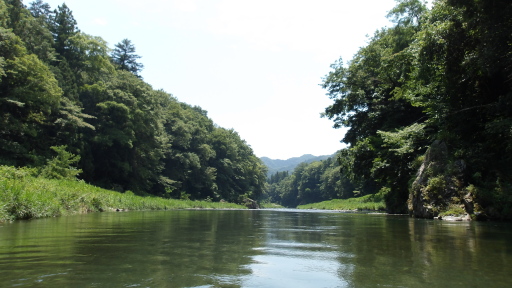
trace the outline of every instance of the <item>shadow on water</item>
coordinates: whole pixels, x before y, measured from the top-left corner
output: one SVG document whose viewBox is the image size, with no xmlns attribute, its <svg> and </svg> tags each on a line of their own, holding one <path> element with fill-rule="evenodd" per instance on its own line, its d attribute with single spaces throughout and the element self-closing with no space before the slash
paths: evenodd
<svg viewBox="0 0 512 288">
<path fill-rule="evenodd" d="M 0 287 L 505 287 L 512 282 L 512 225 L 500 223 L 453 223 L 415 219 L 399 216 L 282 210 L 238 211 L 183 210 L 177 211 L 102 213 L 2 224 L 0 228 Z"/>
<path fill-rule="evenodd" d="M 251 273 L 245 266 L 250 264 L 259 240 L 253 233 L 251 211 L 169 211 L 157 212 L 103 213 L 14 223 L 0 228 L 0 286 L 32 286 L 38 283 L 47 287 L 52 285 L 60 287 L 139 287 L 194 287 L 204 285 L 215 287 L 240 287 L 240 276 Z"/>
</svg>

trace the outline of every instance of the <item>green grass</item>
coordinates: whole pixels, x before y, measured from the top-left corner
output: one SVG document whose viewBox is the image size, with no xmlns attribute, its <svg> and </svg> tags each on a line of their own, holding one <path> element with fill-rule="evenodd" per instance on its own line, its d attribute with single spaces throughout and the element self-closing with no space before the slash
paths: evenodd
<svg viewBox="0 0 512 288">
<path fill-rule="evenodd" d="M 0 222 L 49 217 L 54 217 L 82 213 L 105 211 L 113 211 L 117 209 L 130 210 L 158 210 L 181 209 L 245 209 L 245 206 L 230 203 L 184 200 L 166 199 L 158 197 L 143 197 L 135 195 L 131 192 L 123 193 L 102 189 L 79 181 L 65 180 L 52 180 L 33 176 L 33 171 L 25 168 L 18 169 L 6 166 L 0 166 Z"/>
<path fill-rule="evenodd" d="M 265 209 L 270 209 L 283 208 L 285 207 L 278 204 L 274 203 L 263 202 L 259 204 L 260 208 Z"/>
<path fill-rule="evenodd" d="M 301 209 L 308 209 L 331 210 L 365 210 L 384 211 L 386 208 L 384 201 L 383 194 L 381 193 L 371 195 L 367 195 L 360 197 L 356 198 L 342 199 L 337 199 L 304 205 L 300 205 L 296 208 Z"/>
<path fill-rule="evenodd" d="M 457 216 L 466 215 L 466 212 L 463 207 L 462 207 L 458 205 L 452 204 L 448 207 L 447 211 L 444 211 L 438 214 L 442 217 L 449 216 Z"/>
</svg>

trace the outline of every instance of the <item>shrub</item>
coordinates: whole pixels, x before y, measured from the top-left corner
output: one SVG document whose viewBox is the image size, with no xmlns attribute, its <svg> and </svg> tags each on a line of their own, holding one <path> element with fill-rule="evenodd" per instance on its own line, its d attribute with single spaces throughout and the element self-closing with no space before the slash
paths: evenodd
<svg viewBox="0 0 512 288">
<path fill-rule="evenodd" d="M 50 148 L 58 154 L 54 158 L 48 161 L 47 165 L 43 168 L 41 172 L 41 176 L 48 179 L 66 179 L 73 180 L 77 178 L 75 177 L 83 171 L 72 166 L 80 160 L 80 156 L 71 153 L 66 151 L 67 146 L 63 145 L 61 146 L 53 146 Z"/>
</svg>

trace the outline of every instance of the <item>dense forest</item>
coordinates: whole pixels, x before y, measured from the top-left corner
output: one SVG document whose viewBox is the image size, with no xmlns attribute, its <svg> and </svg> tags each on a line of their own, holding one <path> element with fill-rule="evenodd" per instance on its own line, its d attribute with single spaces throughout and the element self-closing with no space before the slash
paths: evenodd
<svg viewBox="0 0 512 288">
<path fill-rule="evenodd" d="M 267 179 L 268 185 L 263 197 L 263 200 L 289 207 L 295 207 L 299 205 L 312 203 L 335 199 L 347 199 L 355 196 L 359 196 L 359 192 L 354 190 L 356 189 L 349 179 L 340 172 L 340 166 L 336 156 L 327 159 L 310 163 L 306 162 L 300 163 L 292 172 L 284 171 L 276 172 Z"/>
<path fill-rule="evenodd" d="M 154 89 L 138 75 L 143 67 L 132 41 L 123 39 L 111 50 L 103 39 L 80 31 L 71 9 L 64 4 L 53 9 L 41 0 L 34 1 L 26 7 L 21 0 L 0 0 L 0 165 L 37 168 L 44 177 L 76 177 L 94 185 L 123 192 L 128 190 L 141 195 L 150 194 L 170 198 L 223 200 L 237 203 L 245 198 L 258 199 L 263 192 L 267 169 L 235 131 L 217 127 L 202 108 L 182 103 L 168 93 Z M 57 170 L 65 167 L 66 174 Z"/>
<path fill-rule="evenodd" d="M 379 193 L 384 194 L 388 213 L 408 213 L 416 217 L 431 218 L 449 210 L 456 214 L 467 214 L 476 219 L 512 219 L 512 16 L 512 2 L 505 0 L 481 1 L 437 0 L 429 10 L 420 0 L 400 0 L 387 16 L 395 25 L 378 30 L 350 61 L 345 64 L 341 58 L 331 66 L 332 70 L 324 77 L 322 85 L 333 102 L 322 114 L 332 120 L 335 128 L 349 127 L 343 139 L 349 147 L 338 152 L 338 159 L 301 165 L 291 174 L 281 172 L 270 176 L 267 197 L 286 206 Z M 339 169 L 342 174 L 332 172 Z"/>
<path fill-rule="evenodd" d="M 512 16 L 512 2 L 507 0 L 480 1 L 476 0 L 437 0 L 430 10 L 419 0 L 400 0 L 387 16 L 395 25 L 377 31 L 346 66 L 341 59 L 332 65 L 332 70 L 323 80 L 323 87 L 333 101 L 323 114 L 334 121 L 336 127 L 350 127 L 343 140 L 350 148 L 343 150 L 339 158 L 342 172 L 362 195 L 387 190 L 386 203 L 389 212 L 396 213 L 408 212 L 415 217 L 435 217 L 439 212 L 451 209 L 472 215 L 476 218 L 512 218 Z"/>
<path fill-rule="evenodd" d="M 332 155 L 316 156 L 310 154 L 306 154 L 299 157 L 295 157 L 284 160 L 276 159 L 271 159 L 267 157 L 262 157 L 260 158 L 267 167 L 268 168 L 267 175 L 270 176 L 278 172 L 282 172 L 286 171 L 290 172 L 294 170 L 296 166 L 304 162 L 309 163 L 324 160 L 332 157 Z"/>
<path fill-rule="evenodd" d="M 335 128 L 349 128 L 342 141 L 349 146 L 327 160 L 299 165 L 293 172 L 277 172 L 266 179 L 267 168 L 235 131 L 218 127 L 201 108 L 183 103 L 165 91 L 155 90 L 139 75 L 143 67 L 134 45 L 129 39 L 122 39 L 111 50 L 104 39 L 81 32 L 70 8 L 63 4 L 54 9 L 41 0 L 37 0 L 25 6 L 21 0 L 0 0 L 0 165 L 34 168 L 46 178 L 71 177 L 108 189 L 173 198 L 239 202 L 246 198 L 265 200 L 291 207 L 319 201 L 375 194 L 384 195 L 388 212 L 430 218 L 447 211 L 469 215 L 477 219 L 512 219 L 512 16 L 512 3 L 508 0 L 436 0 L 430 9 L 421 0 L 399 0 L 388 16 L 394 25 L 378 30 L 350 61 L 336 60 L 321 84 L 332 101 L 322 115 L 333 120 Z"/>
</svg>

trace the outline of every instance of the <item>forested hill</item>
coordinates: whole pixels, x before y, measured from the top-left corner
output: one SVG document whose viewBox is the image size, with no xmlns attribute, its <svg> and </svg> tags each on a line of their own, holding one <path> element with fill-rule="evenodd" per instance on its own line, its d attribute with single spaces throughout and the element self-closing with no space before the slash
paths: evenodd
<svg viewBox="0 0 512 288">
<path fill-rule="evenodd" d="M 324 114 L 334 121 L 337 127 L 349 127 L 343 141 L 351 147 L 341 151 L 341 170 L 361 194 L 385 192 L 388 211 L 395 213 L 409 212 L 412 216 L 431 218 L 446 212 L 469 215 L 474 218 L 512 219 L 512 0 L 483 1 L 479 0 L 437 0 L 429 10 L 421 0 L 400 0 L 387 16 L 395 25 L 377 31 L 349 62 L 337 61 L 323 80 L 323 87 L 333 101 Z"/>
<path fill-rule="evenodd" d="M 0 0 L 0 165 L 33 167 L 37 170 L 46 171 L 45 177 L 66 177 L 72 175 L 92 184 L 120 191 L 130 190 L 138 194 L 147 193 L 164 197 L 223 200 L 236 202 L 247 197 L 257 199 L 263 191 L 266 178 L 266 168 L 236 131 L 216 126 L 203 109 L 183 103 L 165 91 L 155 90 L 141 79 L 139 73 L 143 67 L 133 43 L 127 39 L 122 40 L 111 49 L 101 37 L 90 35 L 80 30 L 70 8 L 63 4 L 55 9 L 40 0 L 32 2 L 27 8 L 21 0 Z"/>
<path fill-rule="evenodd" d="M 334 155 L 315 156 L 310 154 L 306 154 L 299 157 L 295 157 L 285 160 L 275 159 L 271 159 L 267 157 L 262 157 L 260 158 L 267 167 L 269 176 L 277 172 L 281 172 L 286 171 L 291 172 L 301 163 L 309 163 L 324 160 Z"/>
<path fill-rule="evenodd" d="M 286 171 L 276 172 L 269 176 L 267 188 L 263 196 L 263 200 L 289 207 L 295 207 L 300 204 L 306 204 L 328 200 L 358 196 L 358 192 L 354 190 L 354 186 L 348 178 L 344 174 L 340 173 L 340 165 L 338 159 L 341 155 L 335 154 L 322 160 L 307 162 L 304 161 L 299 164 L 290 172 Z"/>
</svg>

